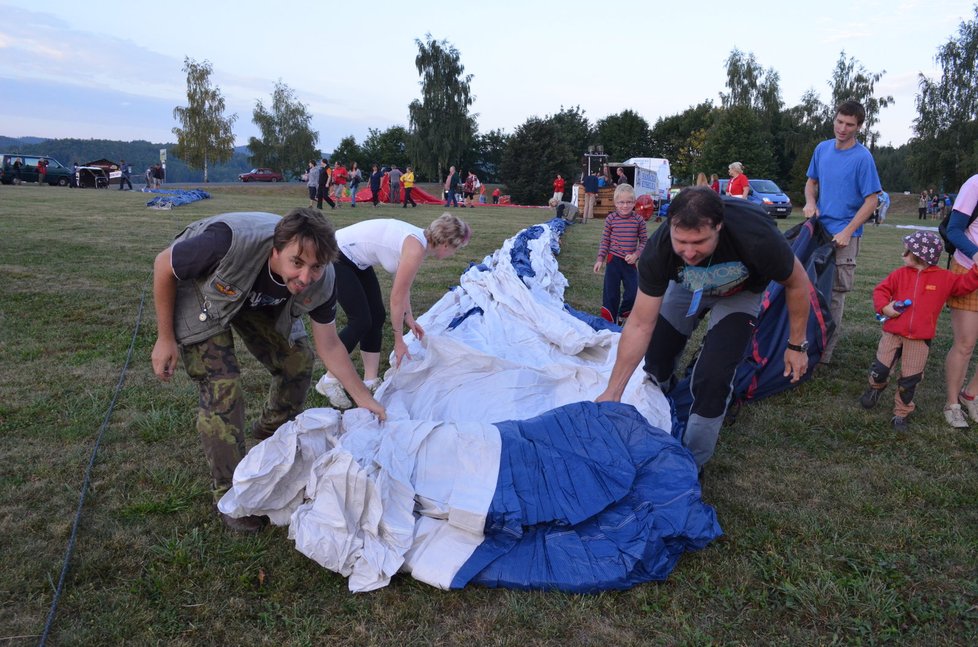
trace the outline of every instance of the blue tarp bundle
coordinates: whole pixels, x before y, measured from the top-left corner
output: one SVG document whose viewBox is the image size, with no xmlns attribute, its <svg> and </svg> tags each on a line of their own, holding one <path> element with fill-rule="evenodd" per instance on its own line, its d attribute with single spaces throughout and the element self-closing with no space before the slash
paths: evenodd
<svg viewBox="0 0 978 647">
<path fill-rule="evenodd" d="M 169 209 L 175 206 L 180 206 L 204 199 L 209 199 L 211 196 L 206 192 L 201 189 L 179 190 L 147 189 L 143 191 L 156 194 L 160 194 L 147 202 L 147 207 L 162 209 Z"/>
</svg>

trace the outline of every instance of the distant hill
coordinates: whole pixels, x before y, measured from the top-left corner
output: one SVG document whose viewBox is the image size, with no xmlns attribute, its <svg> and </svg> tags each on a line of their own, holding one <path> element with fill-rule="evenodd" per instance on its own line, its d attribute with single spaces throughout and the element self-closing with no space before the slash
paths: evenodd
<svg viewBox="0 0 978 647">
<path fill-rule="evenodd" d="M 18 153 L 28 155 L 44 155 L 52 157 L 69 167 L 75 162 L 80 163 L 103 158 L 115 161 L 125 159 L 133 168 L 134 181 L 138 181 L 146 168 L 160 161 L 160 149 L 167 148 L 167 181 L 178 183 L 198 183 L 203 181 L 203 172 L 191 169 L 172 153 L 175 143 L 153 143 L 141 140 L 127 142 L 95 139 L 48 139 L 36 137 L 25 137 L 15 138 L 0 136 L 0 153 Z M 209 180 L 213 182 L 237 181 L 239 174 L 250 170 L 252 166 L 248 160 L 250 153 L 246 146 L 235 147 L 233 157 L 226 164 L 212 165 L 209 169 Z"/>
</svg>

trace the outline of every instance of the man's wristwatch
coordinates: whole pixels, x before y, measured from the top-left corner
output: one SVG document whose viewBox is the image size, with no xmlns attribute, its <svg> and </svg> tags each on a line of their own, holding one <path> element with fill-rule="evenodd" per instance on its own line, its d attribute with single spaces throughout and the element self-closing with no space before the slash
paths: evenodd
<svg viewBox="0 0 978 647">
<path fill-rule="evenodd" d="M 793 344 L 789 339 L 787 342 L 787 349 L 798 352 L 807 352 L 809 345 L 809 341 L 805 340 L 800 344 Z"/>
</svg>

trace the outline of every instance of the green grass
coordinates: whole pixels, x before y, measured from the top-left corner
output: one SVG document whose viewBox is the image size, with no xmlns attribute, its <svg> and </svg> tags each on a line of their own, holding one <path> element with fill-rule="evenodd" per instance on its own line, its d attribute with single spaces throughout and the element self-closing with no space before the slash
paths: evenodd
<svg viewBox="0 0 978 647">
<path fill-rule="evenodd" d="M 343 580 L 295 551 L 284 528 L 245 538 L 226 531 L 211 511 L 206 467 L 192 424 L 195 393 L 182 371 L 166 386 L 153 377 L 149 361 L 155 330 L 150 299 L 122 394 L 101 449 L 51 644 L 284 645 L 490 644 L 507 645 L 784 644 L 971 644 L 978 633 L 978 448 L 975 431 L 954 431 L 943 424 L 943 358 L 949 344 L 949 320 L 942 320 L 909 434 L 899 436 L 889 428 L 889 400 L 867 413 L 856 404 L 879 337 L 869 298 L 873 285 L 900 263 L 902 231 L 890 226 L 868 230 L 835 364 L 801 388 L 743 409 L 735 425 L 723 430 L 716 456 L 706 469 L 705 499 L 715 506 L 726 536 L 706 550 L 685 556 L 667 582 L 591 596 L 481 589 L 444 593 L 400 575 L 385 590 L 353 596 Z M 122 368 L 154 256 L 189 221 L 226 211 L 263 210 L 279 213 L 306 204 L 302 185 L 216 187 L 212 199 L 168 211 L 147 210 L 143 193 L 0 186 L 0 514 L 3 522 L 0 549 L 0 645 L 37 644 L 53 594 L 89 455 Z M 433 305 L 470 262 L 479 262 L 519 229 L 546 219 L 546 210 L 489 208 L 465 210 L 475 232 L 472 244 L 450 260 L 426 262 L 416 282 L 412 303 L 418 315 Z M 569 228 L 559 263 L 570 284 L 566 300 L 576 308 L 597 312 L 602 280 L 592 272 L 601 223 Z M 399 217 L 423 226 L 443 210 L 361 207 L 328 212 L 339 227 L 367 217 Z M 268 386 L 263 369 L 241 352 L 250 419 Z M 888 223 L 916 223 L 915 204 L 896 201 Z M 309 406 L 323 406 L 324 399 L 312 392 Z"/>
</svg>

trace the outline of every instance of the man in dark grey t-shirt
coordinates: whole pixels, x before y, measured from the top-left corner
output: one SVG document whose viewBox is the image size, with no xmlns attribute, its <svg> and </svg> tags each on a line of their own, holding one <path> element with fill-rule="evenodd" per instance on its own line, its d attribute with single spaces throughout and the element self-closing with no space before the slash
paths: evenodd
<svg viewBox="0 0 978 647">
<path fill-rule="evenodd" d="M 596 401 L 620 401 L 623 392 L 639 361 L 645 356 L 645 370 L 658 385 L 667 385 L 673 378 L 677 360 L 698 323 L 709 312 L 709 328 L 693 371 L 691 387 L 693 401 L 683 440 L 701 468 L 712 456 L 731 394 L 734 374 L 753 332 L 765 288 L 772 280 L 784 284 L 790 323 L 790 334 L 784 356 L 785 376 L 796 382 L 806 373 L 808 362 L 806 334 L 811 284 L 805 271 L 783 236 L 760 208 L 741 200 L 723 199 L 708 186 L 685 188 L 671 204 L 668 223 L 660 227 L 650 239 L 638 262 L 639 288 L 634 307 L 621 336 L 612 373 L 605 390 Z"/>
</svg>

